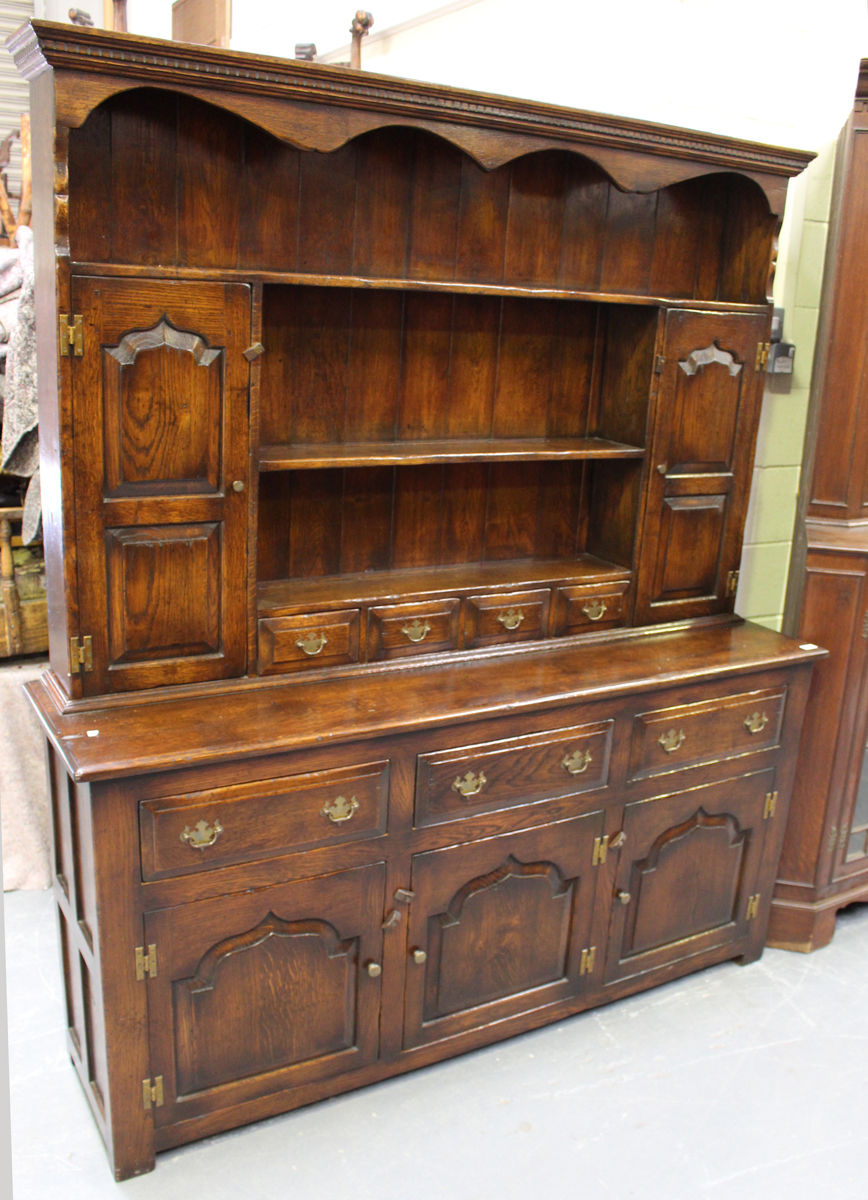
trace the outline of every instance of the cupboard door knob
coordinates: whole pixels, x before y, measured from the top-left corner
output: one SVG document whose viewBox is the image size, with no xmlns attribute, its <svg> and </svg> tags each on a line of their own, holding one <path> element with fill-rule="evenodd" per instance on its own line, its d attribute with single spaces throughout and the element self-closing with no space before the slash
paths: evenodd
<svg viewBox="0 0 868 1200">
<path fill-rule="evenodd" d="M 768 715 L 764 712 L 754 711 L 745 718 L 743 722 L 744 727 L 752 734 L 757 734 L 765 727 L 768 722 Z"/>
<path fill-rule="evenodd" d="M 623 905 L 629 904 L 631 900 L 631 895 L 629 892 L 621 890 L 617 890 L 615 894 L 616 899 Z"/>
<path fill-rule="evenodd" d="M 235 480 L 232 485 L 234 491 L 239 493 L 245 491 L 245 482 L 242 480 Z"/>
<path fill-rule="evenodd" d="M 627 841 L 626 833 L 622 830 L 609 839 L 609 849 L 620 849 Z"/>
<path fill-rule="evenodd" d="M 685 740 L 686 736 L 683 730 L 677 730 L 673 728 L 669 730 L 658 738 L 658 743 L 666 753 L 671 753 L 677 750 Z"/>
<path fill-rule="evenodd" d="M 468 771 L 463 779 L 459 776 L 453 781 L 452 789 L 466 798 L 479 793 L 487 782 L 487 778 L 482 770 L 477 777 L 472 771 Z"/>
<path fill-rule="evenodd" d="M 379 977 L 382 972 L 382 968 L 380 964 L 372 961 L 369 961 L 366 965 L 366 969 L 369 976 L 373 978 Z"/>
<path fill-rule="evenodd" d="M 307 656 L 317 656 L 328 642 L 328 639 L 323 632 L 308 632 L 299 637 L 296 642 L 296 646 L 302 650 Z"/>
<path fill-rule="evenodd" d="M 401 631 L 411 642 L 416 643 L 423 641 L 431 629 L 430 625 L 426 620 L 424 623 L 417 618 L 413 622 L 402 627 Z"/>
<path fill-rule="evenodd" d="M 427 959 L 427 955 L 424 950 L 417 948 L 412 951 L 412 958 L 415 963 L 420 965 L 425 963 Z"/>
<path fill-rule="evenodd" d="M 519 627 L 525 617 L 525 613 L 519 609 L 510 608 L 507 610 L 503 611 L 498 614 L 496 620 L 503 625 L 506 630 L 512 631 Z"/>
</svg>

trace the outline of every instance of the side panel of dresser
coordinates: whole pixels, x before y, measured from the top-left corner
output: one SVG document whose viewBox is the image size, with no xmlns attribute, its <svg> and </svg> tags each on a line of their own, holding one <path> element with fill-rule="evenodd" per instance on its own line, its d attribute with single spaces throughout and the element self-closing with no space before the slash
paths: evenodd
<svg viewBox="0 0 868 1200">
<path fill-rule="evenodd" d="M 55 886 L 60 916 L 72 1056 L 121 1179 L 151 1169 L 154 1152 L 491 1042 L 733 956 L 749 962 L 761 952 L 810 667 L 698 682 L 657 693 L 342 746 L 84 786 L 71 783 L 53 747 L 49 752 L 55 815 Z M 251 1018 L 262 1036 L 239 1038 L 239 1023 Z M 283 1022 L 280 1011 L 308 1012 L 308 1019 Z M 291 828 L 295 845 L 275 840 Z"/>
</svg>

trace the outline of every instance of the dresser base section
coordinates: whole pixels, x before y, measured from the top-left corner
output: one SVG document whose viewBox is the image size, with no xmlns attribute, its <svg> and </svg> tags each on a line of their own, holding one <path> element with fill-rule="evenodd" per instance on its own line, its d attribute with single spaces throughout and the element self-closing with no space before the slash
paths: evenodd
<svg viewBox="0 0 868 1200">
<path fill-rule="evenodd" d="M 391 1061 L 381 1060 L 357 1071 L 336 1078 L 270 1095 L 232 1109 L 155 1130 L 154 1149 L 160 1152 L 260 1120 L 287 1112 L 455 1057 L 557 1022 L 734 958 L 741 965 L 748 965 L 761 958 L 764 942 L 751 937 L 751 944 L 745 946 L 742 953 L 732 954 L 738 947 L 729 946 L 693 956 L 638 978 L 634 977 L 609 986 L 595 993 L 521 1014 L 476 1031 L 468 1038 L 462 1037 L 460 1048 L 450 1039 L 406 1052 Z"/>
</svg>

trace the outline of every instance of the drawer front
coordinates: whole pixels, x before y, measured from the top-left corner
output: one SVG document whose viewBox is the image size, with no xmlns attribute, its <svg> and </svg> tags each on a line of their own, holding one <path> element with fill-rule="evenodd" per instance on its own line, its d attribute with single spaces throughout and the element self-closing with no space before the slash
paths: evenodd
<svg viewBox="0 0 868 1200">
<path fill-rule="evenodd" d="M 472 647 L 542 638 L 547 632 L 550 601 L 550 590 L 544 589 L 531 591 L 471 596 L 466 603 L 465 632 L 465 647 Z"/>
<path fill-rule="evenodd" d="M 368 640 L 367 661 L 404 656 L 446 651 L 458 647 L 460 599 L 451 597 L 429 601 L 370 608 L 368 615 Z"/>
<path fill-rule="evenodd" d="M 140 806 L 142 873 L 145 880 L 195 872 L 240 862 L 257 860 L 304 849 L 383 834 L 386 828 L 389 779 L 389 761 L 253 782 L 142 802 Z"/>
<path fill-rule="evenodd" d="M 667 773 L 699 764 L 729 759 L 778 745 L 785 706 L 786 687 L 718 697 L 693 704 L 636 714 L 633 724 L 629 777 L 634 780 Z"/>
<path fill-rule="evenodd" d="M 355 609 L 345 611 L 307 614 L 259 619 L 259 673 L 263 675 L 280 673 L 359 662 L 360 610 Z"/>
<path fill-rule="evenodd" d="M 629 580 L 603 586 L 588 585 L 557 588 L 555 596 L 553 630 L 555 637 L 585 632 L 594 628 L 611 628 L 623 625 L 626 618 L 626 596 L 629 586 Z"/>
<path fill-rule="evenodd" d="M 417 756 L 415 823 L 417 827 L 459 820 L 473 814 L 561 797 L 604 787 L 608 779 L 613 721 L 597 723 L 550 731 L 479 745 L 461 747 Z"/>
</svg>

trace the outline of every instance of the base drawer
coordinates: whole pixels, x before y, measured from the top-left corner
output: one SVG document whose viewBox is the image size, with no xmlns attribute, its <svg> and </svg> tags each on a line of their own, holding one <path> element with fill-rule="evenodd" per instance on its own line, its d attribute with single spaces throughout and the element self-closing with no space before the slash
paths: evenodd
<svg viewBox="0 0 868 1200">
<path fill-rule="evenodd" d="M 342 665 L 359 661 L 360 610 L 353 610 L 264 618 L 259 620 L 259 671 L 261 675 L 283 673 L 319 667 Z"/>
<path fill-rule="evenodd" d="M 417 756 L 415 823 L 417 827 L 464 819 L 469 815 L 583 792 L 604 787 L 608 780 L 613 721 L 603 722 L 544 732 L 473 746 L 466 746 Z"/>
<path fill-rule="evenodd" d="M 327 844 L 380 835 L 386 830 L 389 777 L 389 761 L 373 763 L 247 783 L 140 802 L 140 823 L 142 877 L 149 880 L 266 858 Z"/>
<path fill-rule="evenodd" d="M 779 745 L 787 688 L 771 689 L 720 696 L 697 703 L 637 714 L 634 719 L 631 746 L 629 778 L 635 780 L 667 773 L 703 763 L 727 759 Z"/>
</svg>

